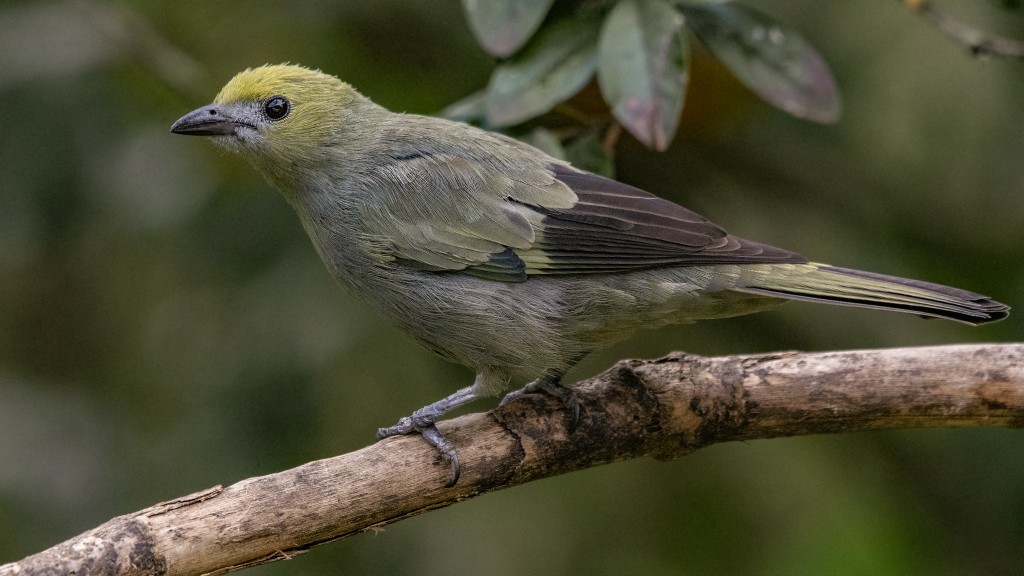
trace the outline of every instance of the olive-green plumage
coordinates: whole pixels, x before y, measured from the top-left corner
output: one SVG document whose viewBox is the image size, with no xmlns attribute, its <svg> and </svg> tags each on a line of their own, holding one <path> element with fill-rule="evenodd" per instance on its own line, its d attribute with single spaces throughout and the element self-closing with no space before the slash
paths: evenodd
<svg viewBox="0 0 1024 576">
<path fill-rule="evenodd" d="M 978 324 L 1006 317 L 1009 308 L 982 295 L 939 285 L 810 263 L 797 253 L 737 238 L 693 212 L 630 186 L 577 169 L 517 140 L 449 120 L 389 112 L 330 75 L 286 64 L 246 70 L 230 81 L 211 104 L 186 115 L 171 128 L 174 133 L 208 135 L 219 145 L 246 158 L 293 206 L 330 272 L 343 285 L 428 348 L 477 372 L 475 384 L 419 411 L 380 434 L 420 432 L 458 466 L 453 449 L 433 427 L 433 420 L 457 405 L 523 384 L 571 397 L 559 384 L 561 376 L 589 351 L 609 345 L 642 328 L 740 315 L 768 309 L 790 299 L 887 309 Z"/>
</svg>

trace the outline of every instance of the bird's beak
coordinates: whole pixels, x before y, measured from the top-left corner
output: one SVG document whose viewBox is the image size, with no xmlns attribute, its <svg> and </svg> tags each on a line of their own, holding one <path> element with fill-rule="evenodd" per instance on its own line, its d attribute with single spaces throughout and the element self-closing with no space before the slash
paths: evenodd
<svg viewBox="0 0 1024 576">
<path fill-rule="evenodd" d="M 192 111 L 180 118 L 171 126 L 170 131 L 177 134 L 206 136 L 233 135 L 237 127 L 245 123 L 233 117 L 223 106 L 216 104 L 211 104 Z"/>
</svg>

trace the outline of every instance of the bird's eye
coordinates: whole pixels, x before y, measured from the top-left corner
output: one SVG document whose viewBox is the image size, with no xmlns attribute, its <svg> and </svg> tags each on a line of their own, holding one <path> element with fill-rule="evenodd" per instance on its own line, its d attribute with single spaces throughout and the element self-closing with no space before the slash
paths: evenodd
<svg viewBox="0 0 1024 576">
<path fill-rule="evenodd" d="M 290 110 L 290 104 L 287 98 L 280 96 L 273 96 L 267 100 L 264 106 L 264 110 L 268 118 L 273 121 L 282 119 L 287 116 Z"/>
</svg>

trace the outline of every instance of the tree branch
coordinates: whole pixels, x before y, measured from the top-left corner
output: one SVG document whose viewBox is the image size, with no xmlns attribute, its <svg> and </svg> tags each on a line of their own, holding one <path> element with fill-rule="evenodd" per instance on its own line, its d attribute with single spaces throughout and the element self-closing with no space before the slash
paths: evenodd
<svg viewBox="0 0 1024 576">
<path fill-rule="evenodd" d="M 530 395 L 486 414 L 467 415 L 438 425 L 459 449 L 463 476 L 456 487 L 444 488 L 450 470 L 419 437 L 391 438 L 354 452 L 266 476 L 247 479 L 225 488 L 219 486 L 117 518 L 48 550 L 0 568 L 0 576 L 56 574 L 179 575 L 219 574 L 300 554 L 315 546 L 492 491 L 569 471 L 645 455 L 663 459 L 678 457 L 710 444 L 734 440 L 880 429 L 952 426 L 1024 427 L 1024 343 L 854 351 L 806 354 L 793 352 L 713 358 L 676 354 L 654 361 L 627 360 L 577 387 L 584 412 L 575 432 L 567 433 L 565 415 L 554 399 Z"/>
<path fill-rule="evenodd" d="M 900 0 L 908 7 L 926 19 L 948 36 L 967 46 L 973 55 L 1018 58 L 1024 58 L 1024 43 L 1019 41 L 995 35 L 987 34 L 960 21 L 948 13 L 936 7 L 929 0 Z"/>
</svg>

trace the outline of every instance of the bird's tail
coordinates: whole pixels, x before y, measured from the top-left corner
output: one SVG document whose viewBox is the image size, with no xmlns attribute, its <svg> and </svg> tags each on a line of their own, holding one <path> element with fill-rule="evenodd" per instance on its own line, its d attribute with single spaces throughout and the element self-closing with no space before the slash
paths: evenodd
<svg viewBox="0 0 1024 576">
<path fill-rule="evenodd" d="M 741 288 L 737 291 L 782 298 L 897 311 L 931 317 L 943 318 L 974 325 L 1001 320 L 1008 315 L 1009 307 L 980 294 L 938 284 L 815 263 L 794 266 L 800 270 L 792 274 L 769 274 L 754 285 Z"/>
</svg>

